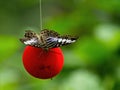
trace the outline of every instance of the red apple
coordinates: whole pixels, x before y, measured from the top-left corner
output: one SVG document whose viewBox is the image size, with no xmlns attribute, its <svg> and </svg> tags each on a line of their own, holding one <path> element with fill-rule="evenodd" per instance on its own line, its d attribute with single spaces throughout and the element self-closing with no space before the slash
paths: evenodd
<svg viewBox="0 0 120 90">
<path fill-rule="evenodd" d="M 64 61 L 64 56 L 63 58 L 62 50 L 59 48 L 54 48 L 50 49 L 47 51 L 40 48 L 38 48 L 30 46 L 26 46 L 25 50 L 24 51 L 22 59 L 23 59 L 23 64 L 28 73 L 37 78 L 44 79 L 48 79 L 53 77 L 57 75 L 62 69 Z"/>
</svg>

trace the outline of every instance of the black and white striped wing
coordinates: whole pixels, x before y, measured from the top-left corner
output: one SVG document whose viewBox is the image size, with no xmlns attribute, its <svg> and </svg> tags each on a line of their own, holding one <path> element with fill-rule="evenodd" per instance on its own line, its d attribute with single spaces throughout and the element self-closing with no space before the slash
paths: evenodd
<svg viewBox="0 0 120 90">
<path fill-rule="evenodd" d="M 46 44 L 47 48 L 55 48 L 58 42 L 58 38 L 56 37 L 48 37 L 46 41 Z"/>
<path fill-rule="evenodd" d="M 26 45 L 28 45 L 36 47 L 40 47 L 40 45 L 38 43 L 38 35 L 34 32 L 30 30 L 26 30 L 28 31 L 25 31 L 25 34 L 23 38 L 20 38 L 20 41 Z"/>
<path fill-rule="evenodd" d="M 47 41 L 47 47 L 49 48 L 53 48 L 58 47 L 69 44 L 73 43 L 78 39 L 76 37 L 62 36 L 60 37 L 48 37 L 46 43 Z"/>
</svg>

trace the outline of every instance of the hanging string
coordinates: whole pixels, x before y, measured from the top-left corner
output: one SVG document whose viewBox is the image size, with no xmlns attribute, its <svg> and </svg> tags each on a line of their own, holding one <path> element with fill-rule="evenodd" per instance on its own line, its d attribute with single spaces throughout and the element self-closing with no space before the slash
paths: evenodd
<svg viewBox="0 0 120 90">
<path fill-rule="evenodd" d="M 41 31 L 43 27 L 42 24 L 42 0 L 40 0 L 40 27 Z"/>
</svg>

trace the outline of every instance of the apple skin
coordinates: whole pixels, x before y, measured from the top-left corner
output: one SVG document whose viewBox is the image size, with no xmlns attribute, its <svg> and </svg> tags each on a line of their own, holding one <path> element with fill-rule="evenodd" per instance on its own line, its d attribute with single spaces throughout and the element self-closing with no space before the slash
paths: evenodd
<svg viewBox="0 0 120 90">
<path fill-rule="evenodd" d="M 54 48 L 50 49 L 47 51 L 41 48 L 38 48 L 30 46 L 26 46 L 24 50 L 24 52 L 22 58 L 24 67 L 29 74 L 37 78 L 42 79 L 47 79 L 52 78 L 57 75 L 59 74 L 63 67 L 64 61 L 64 57 L 61 49 L 59 48 Z"/>
</svg>

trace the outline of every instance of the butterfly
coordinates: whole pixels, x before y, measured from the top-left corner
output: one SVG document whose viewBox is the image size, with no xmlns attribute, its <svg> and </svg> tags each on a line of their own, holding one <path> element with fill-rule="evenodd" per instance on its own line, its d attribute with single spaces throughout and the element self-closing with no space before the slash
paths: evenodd
<svg viewBox="0 0 120 90">
<path fill-rule="evenodd" d="M 54 48 L 70 44 L 76 42 L 76 41 L 78 38 L 79 37 L 68 35 L 61 35 L 55 31 L 46 29 L 42 30 L 40 30 L 42 31 L 38 34 L 30 30 L 25 31 L 25 33 L 24 38 L 21 38 L 20 41 L 26 45 L 33 46 L 39 48 L 47 49 Z"/>
</svg>

